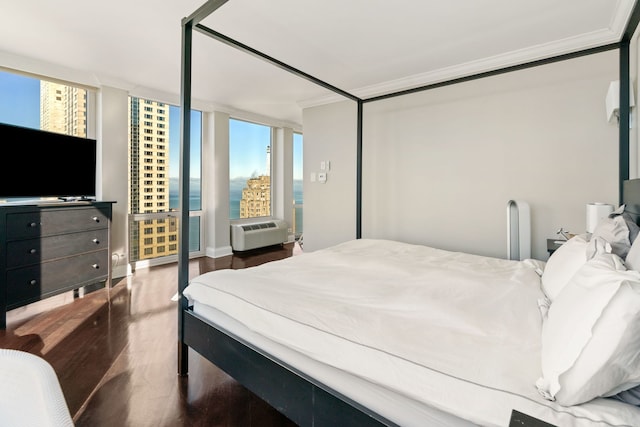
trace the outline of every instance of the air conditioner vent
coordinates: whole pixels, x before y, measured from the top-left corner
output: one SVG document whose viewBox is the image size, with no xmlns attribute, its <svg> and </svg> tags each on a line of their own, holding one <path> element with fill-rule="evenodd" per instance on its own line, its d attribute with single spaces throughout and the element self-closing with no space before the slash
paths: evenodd
<svg viewBox="0 0 640 427">
<path fill-rule="evenodd" d="M 235 224 L 231 225 L 231 241 L 233 250 L 238 251 L 243 251 L 268 246 L 285 243 L 288 239 L 288 227 L 286 222 L 282 220 L 273 220 L 271 221 L 258 222 L 250 224 Z"/>
</svg>

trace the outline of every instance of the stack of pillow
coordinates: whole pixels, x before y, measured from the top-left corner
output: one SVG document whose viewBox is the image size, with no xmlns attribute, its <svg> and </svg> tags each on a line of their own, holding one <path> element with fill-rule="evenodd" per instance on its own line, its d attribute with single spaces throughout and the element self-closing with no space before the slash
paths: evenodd
<svg viewBox="0 0 640 427">
<path fill-rule="evenodd" d="M 539 392 L 546 398 L 565 406 L 581 404 L 597 397 L 614 397 L 633 404 L 640 404 L 640 239 L 636 239 L 640 230 L 628 213 L 624 213 L 624 204 L 606 219 L 601 221 L 592 235 L 578 235 L 565 242 L 549 259 L 542 274 L 542 285 L 546 298 L 543 304 L 542 355 L 542 376 L 536 383 Z"/>
</svg>

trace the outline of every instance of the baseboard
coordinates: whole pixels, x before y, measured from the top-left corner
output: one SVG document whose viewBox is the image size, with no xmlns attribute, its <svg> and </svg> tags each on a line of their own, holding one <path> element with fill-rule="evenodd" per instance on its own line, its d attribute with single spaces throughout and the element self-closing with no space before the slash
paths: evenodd
<svg viewBox="0 0 640 427">
<path fill-rule="evenodd" d="M 230 246 L 224 246 L 226 247 L 217 248 L 207 247 L 205 251 L 206 256 L 210 257 L 211 258 L 218 258 L 231 255 L 233 254 L 232 247 Z"/>
</svg>

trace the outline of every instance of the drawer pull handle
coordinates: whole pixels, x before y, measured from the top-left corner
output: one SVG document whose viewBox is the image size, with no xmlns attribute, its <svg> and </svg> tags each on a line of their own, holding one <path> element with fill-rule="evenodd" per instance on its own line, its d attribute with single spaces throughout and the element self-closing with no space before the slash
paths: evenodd
<svg viewBox="0 0 640 427">
<path fill-rule="evenodd" d="M 36 285 L 38 283 L 36 279 L 32 279 L 29 283 L 31 285 Z"/>
<path fill-rule="evenodd" d="M 93 215 L 92 220 L 98 223 L 100 222 L 99 218 L 97 216 L 94 216 Z"/>
<path fill-rule="evenodd" d="M 31 249 L 30 249 L 29 253 L 32 254 L 33 254 L 37 253 L 37 249 L 33 248 Z"/>
<path fill-rule="evenodd" d="M 100 243 L 99 239 L 95 238 L 91 240 L 93 241 L 92 242 L 96 244 L 100 244 Z"/>
<path fill-rule="evenodd" d="M 94 269 L 98 269 L 101 267 L 97 264 L 92 264 L 92 266 Z"/>
<path fill-rule="evenodd" d="M 28 224 L 28 227 L 33 228 L 37 227 L 39 225 L 35 222 L 32 222 Z"/>
</svg>

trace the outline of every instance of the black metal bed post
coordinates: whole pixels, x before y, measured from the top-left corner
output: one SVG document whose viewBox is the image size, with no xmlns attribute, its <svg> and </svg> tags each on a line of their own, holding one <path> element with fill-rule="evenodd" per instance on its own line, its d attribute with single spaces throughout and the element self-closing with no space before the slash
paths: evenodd
<svg viewBox="0 0 640 427">
<path fill-rule="evenodd" d="M 363 132 L 363 101 L 359 99 L 357 102 L 357 155 L 356 163 L 357 168 L 356 177 L 356 238 L 359 239 L 362 237 L 362 182 L 363 174 L 362 170 Z"/>
<path fill-rule="evenodd" d="M 333 92 L 357 103 L 357 158 L 356 197 L 356 238 L 361 238 L 362 220 L 362 133 L 363 111 L 363 100 L 356 96 L 331 84 L 255 49 L 230 37 L 201 24 L 195 24 L 193 29 L 229 46 L 258 58 L 301 78 L 305 79 L 317 85 L 325 88 Z"/>
<path fill-rule="evenodd" d="M 622 203 L 623 199 L 623 182 L 629 179 L 629 173 L 630 167 L 629 163 L 630 159 L 629 151 L 630 147 L 630 87 L 630 72 L 629 68 L 630 62 L 630 45 L 629 41 L 622 40 L 620 44 L 619 53 L 619 71 L 620 75 L 619 78 L 620 82 L 619 89 L 619 126 L 619 202 Z"/>
<path fill-rule="evenodd" d="M 630 72 L 630 43 L 639 24 L 640 20 L 640 4 L 636 3 L 626 27 L 620 43 L 619 52 L 619 78 L 620 82 L 619 93 L 619 202 L 624 203 L 623 192 L 624 181 L 629 179 L 630 175 L 630 112 L 630 94 L 632 90 Z"/>
<path fill-rule="evenodd" d="M 182 26 L 181 85 L 181 118 L 180 122 L 181 130 L 180 147 L 179 204 L 181 213 L 179 222 L 180 228 L 179 240 L 178 277 L 179 306 L 178 313 L 178 375 L 185 376 L 188 372 L 188 348 L 184 342 L 184 311 L 187 307 L 187 302 L 182 293 L 188 283 L 189 277 L 189 189 L 190 163 L 191 95 L 192 37 L 192 21 L 183 21 Z"/>
<path fill-rule="evenodd" d="M 180 95 L 181 116 L 180 125 L 181 129 L 180 144 L 179 202 L 180 212 L 180 231 L 178 245 L 178 294 L 179 298 L 178 323 L 178 375 L 185 376 L 188 372 L 188 347 L 184 342 L 184 312 L 188 307 L 188 303 L 182 294 L 189 282 L 189 212 L 190 168 L 191 107 L 192 87 L 191 83 L 192 77 L 192 48 L 193 26 L 225 4 L 229 0 L 209 0 L 189 16 L 182 20 L 181 78 Z"/>
</svg>

